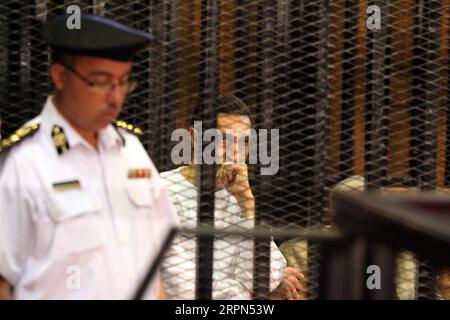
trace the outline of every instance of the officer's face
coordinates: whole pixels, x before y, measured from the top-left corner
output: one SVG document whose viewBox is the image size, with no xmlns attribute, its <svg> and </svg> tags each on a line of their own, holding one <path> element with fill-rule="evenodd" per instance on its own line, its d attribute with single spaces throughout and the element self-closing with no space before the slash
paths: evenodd
<svg viewBox="0 0 450 320">
<path fill-rule="evenodd" d="M 68 66 L 95 85 L 92 86 L 72 71 L 65 67 L 61 66 L 60 72 L 62 73 L 59 86 L 55 84 L 60 93 L 63 111 L 71 122 L 80 128 L 87 131 L 96 131 L 103 128 L 116 119 L 124 103 L 127 92 L 123 86 L 115 86 L 112 88 L 107 84 L 116 83 L 114 84 L 126 83 L 129 79 L 132 66 L 132 62 L 124 62 L 100 58 L 84 56 L 80 56 L 73 60 L 72 65 Z"/>
</svg>

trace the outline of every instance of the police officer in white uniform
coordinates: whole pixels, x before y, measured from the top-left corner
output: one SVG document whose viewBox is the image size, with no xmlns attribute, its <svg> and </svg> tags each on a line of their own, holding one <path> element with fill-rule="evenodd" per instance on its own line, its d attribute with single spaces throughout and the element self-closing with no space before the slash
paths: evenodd
<svg viewBox="0 0 450 320">
<path fill-rule="evenodd" d="M 56 93 L 48 97 L 41 115 L 1 142 L 0 166 L 0 287 L 10 288 L 11 297 L 18 299 L 126 299 L 132 297 L 144 273 L 155 258 L 170 227 L 176 225 L 176 213 L 161 182 L 157 170 L 137 137 L 142 133 L 137 127 L 116 120 L 126 97 L 136 86 L 131 79 L 132 55 L 153 40 L 153 35 L 133 29 L 106 18 L 90 15 L 81 15 L 81 29 L 68 30 L 66 24 L 66 16 L 60 16 L 47 23 L 43 31 L 44 38 L 54 50 L 54 60 L 49 71 Z M 164 297 L 163 286 L 158 273 L 148 288 L 145 297 L 151 299 Z"/>
</svg>

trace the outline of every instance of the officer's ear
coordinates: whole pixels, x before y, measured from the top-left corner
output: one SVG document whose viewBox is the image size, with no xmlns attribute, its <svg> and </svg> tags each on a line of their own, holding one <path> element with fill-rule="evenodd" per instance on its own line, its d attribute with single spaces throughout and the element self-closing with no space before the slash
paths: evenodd
<svg viewBox="0 0 450 320">
<path fill-rule="evenodd" d="M 58 63 L 53 63 L 50 68 L 50 75 L 54 86 L 57 91 L 61 91 L 64 87 L 65 78 L 66 76 L 66 72 L 65 67 Z"/>
</svg>

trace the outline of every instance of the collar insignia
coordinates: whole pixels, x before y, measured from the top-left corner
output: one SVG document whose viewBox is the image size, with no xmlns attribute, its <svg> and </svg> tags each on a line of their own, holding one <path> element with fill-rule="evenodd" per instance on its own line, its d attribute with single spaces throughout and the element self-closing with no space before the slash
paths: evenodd
<svg viewBox="0 0 450 320">
<path fill-rule="evenodd" d="M 63 128 L 59 127 L 60 126 L 54 125 L 52 131 L 52 137 L 57 151 L 59 155 L 66 153 L 70 148 L 65 134 Z"/>
</svg>

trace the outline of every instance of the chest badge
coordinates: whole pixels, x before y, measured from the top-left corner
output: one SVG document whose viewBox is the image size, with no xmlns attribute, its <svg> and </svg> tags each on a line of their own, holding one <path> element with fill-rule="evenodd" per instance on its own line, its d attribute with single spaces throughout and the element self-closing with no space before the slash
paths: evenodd
<svg viewBox="0 0 450 320">
<path fill-rule="evenodd" d="M 151 169 L 149 168 L 133 168 L 128 170 L 128 179 L 132 179 L 149 178 L 151 177 Z"/>
<path fill-rule="evenodd" d="M 66 181 L 55 183 L 53 183 L 53 190 L 56 192 L 61 192 L 75 190 L 79 190 L 81 189 L 81 185 L 79 181 L 77 180 L 72 180 L 70 181 Z"/>
</svg>

